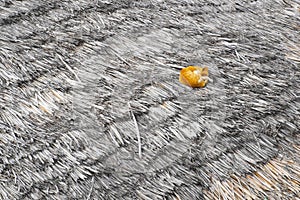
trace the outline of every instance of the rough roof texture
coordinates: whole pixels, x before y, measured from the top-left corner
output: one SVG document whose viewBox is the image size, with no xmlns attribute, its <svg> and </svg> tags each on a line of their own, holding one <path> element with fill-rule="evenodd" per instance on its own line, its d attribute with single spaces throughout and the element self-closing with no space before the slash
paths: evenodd
<svg viewBox="0 0 300 200">
<path fill-rule="evenodd" d="M 300 33 L 300 2 L 296 0 L 251 0 L 230 1 L 224 0 L 194 1 L 190 0 L 114 1 L 29 0 L 17 1 L 3 0 L 0 4 L 0 199 L 143 199 L 261 199 L 266 197 L 284 199 L 296 199 L 300 190 L 300 139 L 299 135 L 300 113 Z M 192 89 L 179 83 L 178 78 L 180 68 L 191 64 L 209 67 L 211 81 L 203 89 Z"/>
</svg>

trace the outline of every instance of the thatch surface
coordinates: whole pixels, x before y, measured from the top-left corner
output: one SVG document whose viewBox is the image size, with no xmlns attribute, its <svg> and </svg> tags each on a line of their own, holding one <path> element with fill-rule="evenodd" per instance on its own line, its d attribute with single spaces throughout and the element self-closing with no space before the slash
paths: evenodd
<svg viewBox="0 0 300 200">
<path fill-rule="evenodd" d="M 300 35 L 300 4 L 299 0 L 271 1 L 258 0 L 228 1 L 223 0 L 197 1 L 187 0 L 95 1 L 34 0 L 12 1 L 0 1 L 0 140 L 0 199 L 155 199 L 266 198 L 295 199 L 299 196 L 300 164 L 299 154 L 300 94 Z M 179 83 L 178 76 L 180 68 L 192 64 L 208 66 L 211 80 L 203 89 L 192 89 Z"/>
</svg>

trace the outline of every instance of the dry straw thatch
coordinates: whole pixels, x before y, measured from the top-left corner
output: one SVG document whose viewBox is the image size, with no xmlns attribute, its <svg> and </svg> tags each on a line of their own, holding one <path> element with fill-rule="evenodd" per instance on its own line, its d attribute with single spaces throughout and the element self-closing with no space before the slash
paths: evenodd
<svg viewBox="0 0 300 200">
<path fill-rule="evenodd" d="M 241 0 L 237 1 L 217 0 L 200 1 L 186 0 L 117 1 L 107 0 L 76 1 L 72 0 L 1 0 L 0 5 L 0 73 L 0 199 L 206 199 L 299 199 L 300 165 L 300 140 L 299 136 L 300 112 L 300 45 L 299 40 L 300 4 L 299 0 Z M 208 66 L 211 80 L 205 88 L 193 89 L 179 83 L 178 76 L 181 68 L 189 65 Z"/>
</svg>

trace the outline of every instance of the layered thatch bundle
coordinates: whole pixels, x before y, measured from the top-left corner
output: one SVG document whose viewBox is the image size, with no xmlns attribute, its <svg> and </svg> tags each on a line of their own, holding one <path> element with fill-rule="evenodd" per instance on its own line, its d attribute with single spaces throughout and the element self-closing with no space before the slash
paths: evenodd
<svg viewBox="0 0 300 200">
<path fill-rule="evenodd" d="M 0 2 L 0 177 L 0 199 L 205 199 L 297 199 L 300 195 L 300 139 L 299 135 L 300 123 L 300 35 L 300 2 L 296 0 L 249 0 L 231 1 L 221 0 L 197 1 L 187 0 L 117 1 L 33 0 L 13 1 L 5 0 Z M 211 80 L 205 88 L 193 89 L 179 83 L 178 79 L 180 68 L 189 65 L 208 66 Z"/>
</svg>

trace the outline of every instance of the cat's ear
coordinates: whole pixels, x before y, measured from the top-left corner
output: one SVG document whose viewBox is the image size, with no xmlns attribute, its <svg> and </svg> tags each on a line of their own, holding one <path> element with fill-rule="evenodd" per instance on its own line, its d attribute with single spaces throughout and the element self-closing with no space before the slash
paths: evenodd
<svg viewBox="0 0 300 200">
<path fill-rule="evenodd" d="M 201 75 L 204 76 L 208 76 L 208 67 L 204 67 L 201 72 Z"/>
</svg>

